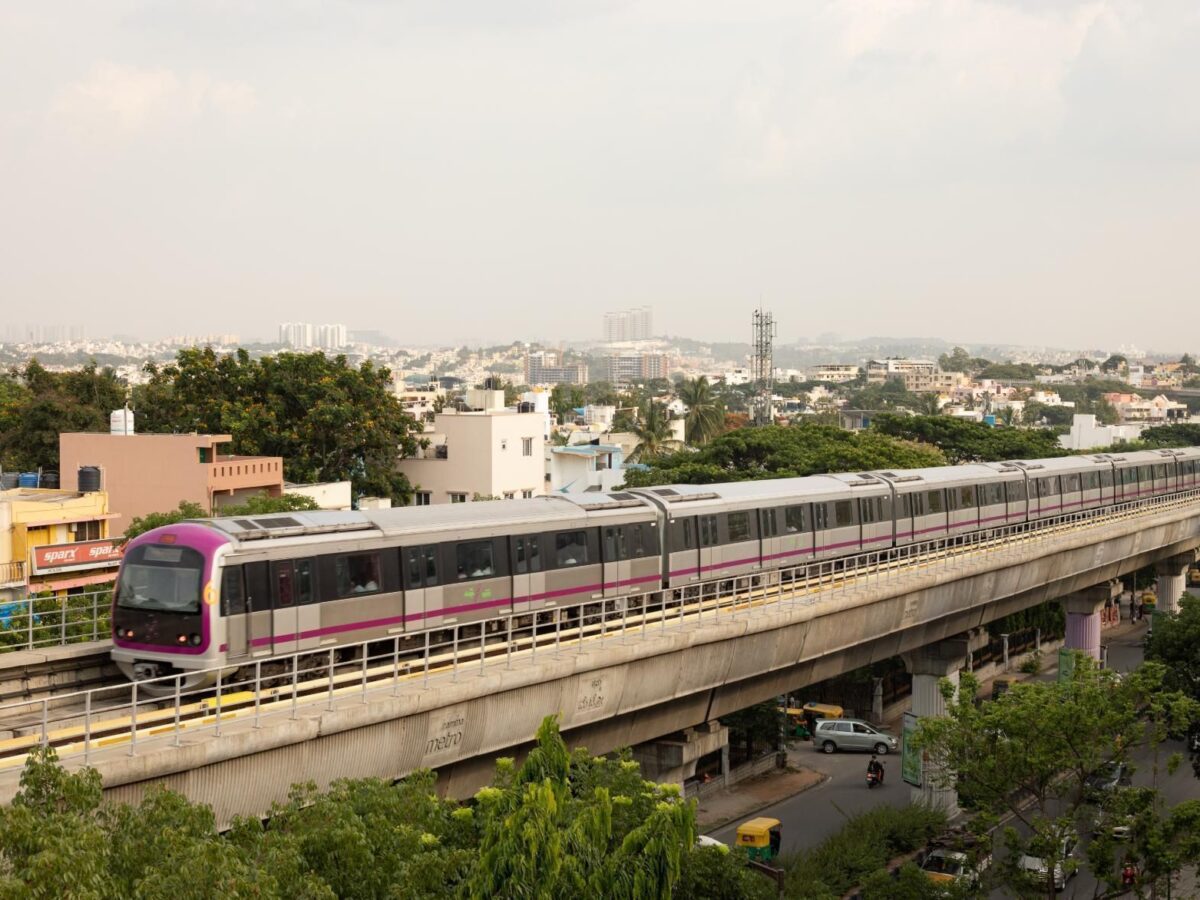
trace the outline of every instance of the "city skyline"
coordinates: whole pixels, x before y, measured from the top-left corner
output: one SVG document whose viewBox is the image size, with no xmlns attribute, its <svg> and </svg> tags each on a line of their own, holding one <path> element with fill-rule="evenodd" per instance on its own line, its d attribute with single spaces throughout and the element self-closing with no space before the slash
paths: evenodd
<svg viewBox="0 0 1200 900">
<path fill-rule="evenodd" d="M 896 334 L 1066 346 L 1165 345 L 1179 340 L 1164 323 L 1186 321 L 1200 280 L 1188 243 L 1200 220 L 1200 122 L 1186 89 L 1196 75 L 1200 23 L 1181 2 L 894 4 L 621 3 L 387 4 L 318 2 L 281 13 L 253 4 L 123 2 L 114 5 L 16 6 L 0 12 L 0 74 L 12 88 L 0 100 L 0 181 L 9 214 L 0 223 L 0 293 L 9 311 L 34 309 L 94 333 L 121 332 L 145 336 L 214 331 L 270 337 L 280 321 L 337 321 L 393 334 L 400 343 L 492 343 L 534 335 L 583 340 L 595 335 L 594 311 L 654 306 L 658 331 L 711 340 L 743 339 L 749 310 L 762 303 L 779 317 L 782 342 L 827 331 Z"/>
</svg>

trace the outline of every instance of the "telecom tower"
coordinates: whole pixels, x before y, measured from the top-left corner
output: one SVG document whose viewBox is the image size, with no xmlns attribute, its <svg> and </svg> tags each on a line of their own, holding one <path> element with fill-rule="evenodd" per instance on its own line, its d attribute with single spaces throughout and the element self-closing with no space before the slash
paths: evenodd
<svg viewBox="0 0 1200 900">
<path fill-rule="evenodd" d="M 752 367 L 755 386 L 752 414 L 754 425 L 767 425 L 773 423 L 773 395 L 774 377 L 773 354 L 773 339 L 776 335 L 776 328 L 772 314 L 760 308 L 753 313 L 753 352 Z"/>
</svg>

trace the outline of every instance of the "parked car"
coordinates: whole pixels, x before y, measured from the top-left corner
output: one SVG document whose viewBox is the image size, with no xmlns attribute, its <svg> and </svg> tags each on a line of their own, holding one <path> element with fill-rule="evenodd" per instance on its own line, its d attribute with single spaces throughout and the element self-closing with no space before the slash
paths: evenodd
<svg viewBox="0 0 1200 900">
<path fill-rule="evenodd" d="M 938 848 L 931 851 L 924 861 L 921 867 L 931 881 L 937 883 L 959 885 L 975 889 L 980 886 L 982 872 L 987 869 L 991 862 L 991 857 L 987 856 L 975 863 L 965 852 L 942 848 Z"/>
<path fill-rule="evenodd" d="M 1111 761 L 1103 766 L 1085 780 L 1084 788 L 1087 795 L 1094 799 L 1098 799 L 1110 794 L 1121 787 L 1128 786 L 1131 782 L 1131 773 L 1128 765 L 1122 762 Z"/>
<path fill-rule="evenodd" d="M 898 749 L 899 743 L 897 737 L 873 727 L 870 723 L 856 719 L 818 720 L 814 736 L 814 744 L 827 754 L 842 750 L 862 750 L 884 755 Z"/>
<path fill-rule="evenodd" d="M 1075 835 L 1067 835 L 1062 840 L 1058 857 L 1053 863 L 1053 882 L 1056 890 L 1065 890 L 1066 882 L 1075 875 L 1076 866 L 1070 863 L 1077 841 Z M 1050 864 L 1045 858 L 1026 854 L 1021 857 L 1019 867 L 1032 879 L 1040 884 L 1045 884 Z"/>
</svg>

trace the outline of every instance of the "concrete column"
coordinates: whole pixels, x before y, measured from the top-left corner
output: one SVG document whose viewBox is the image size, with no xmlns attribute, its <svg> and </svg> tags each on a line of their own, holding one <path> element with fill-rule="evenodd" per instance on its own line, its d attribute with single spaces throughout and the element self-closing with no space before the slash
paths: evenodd
<svg viewBox="0 0 1200 900">
<path fill-rule="evenodd" d="M 1156 572 L 1158 576 L 1157 594 L 1157 610 L 1169 614 L 1177 612 L 1179 599 L 1186 591 L 1186 583 L 1187 570 L 1196 560 L 1196 552 L 1192 551 L 1167 558 L 1156 563 Z"/>
<path fill-rule="evenodd" d="M 706 754 L 721 750 L 723 775 L 728 782 L 728 729 L 715 720 L 631 748 L 633 759 L 639 763 L 644 779 L 660 783 L 674 783 L 682 786 L 686 779 L 695 775 L 697 761 Z"/>
<path fill-rule="evenodd" d="M 883 687 L 883 678 L 873 678 L 872 706 L 872 722 L 882 725 L 884 718 Z"/>
<path fill-rule="evenodd" d="M 1074 593 L 1063 598 L 1066 614 L 1065 648 L 1072 650 L 1078 650 L 1088 653 L 1098 664 L 1101 660 L 1101 612 L 1112 599 L 1120 596 L 1121 584 L 1118 579 Z"/>
<path fill-rule="evenodd" d="M 937 642 L 902 656 L 912 678 L 911 711 L 919 717 L 947 715 L 947 702 L 941 691 L 940 681 L 947 678 L 957 691 L 961 671 L 967 663 L 970 652 L 987 644 L 987 633 L 981 630 L 972 634 Z M 912 803 L 921 803 L 944 810 L 950 817 L 957 813 L 957 792 L 951 775 L 928 759 L 922 761 L 922 785 L 911 789 Z"/>
</svg>

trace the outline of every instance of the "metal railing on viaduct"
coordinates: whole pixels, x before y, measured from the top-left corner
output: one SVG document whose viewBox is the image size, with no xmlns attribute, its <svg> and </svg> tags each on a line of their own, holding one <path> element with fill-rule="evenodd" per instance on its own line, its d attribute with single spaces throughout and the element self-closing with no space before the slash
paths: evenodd
<svg viewBox="0 0 1200 900">
<path fill-rule="evenodd" d="M 97 764 L 108 784 L 127 784 L 268 749 L 396 719 L 423 715 L 419 736 L 403 731 L 404 751 L 377 765 L 395 777 L 420 765 L 436 767 L 515 745 L 532 738 L 533 728 L 518 738 L 473 738 L 461 712 L 466 703 L 489 702 L 505 691 L 539 690 L 547 706 L 511 717 L 531 722 L 556 711 L 565 713 L 564 729 L 621 712 L 612 704 L 612 687 L 598 675 L 587 688 L 587 673 L 698 645 L 711 626 L 713 641 L 740 640 L 770 628 L 808 627 L 812 654 L 843 654 L 861 665 L 852 648 L 872 643 L 874 655 L 901 652 L 895 634 L 945 620 L 947 627 L 960 628 L 966 608 L 981 609 L 991 602 L 977 585 L 991 585 L 998 596 L 1012 596 L 1031 606 L 1038 585 L 1060 581 L 1032 568 L 1001 589 L 994 571 L 1028 566 L 1038 558 L 1083 550 L 1088 561 L 1069 566 L 1109 578 L 1117 566 L 1143 565 L 1154 554 L 1200 544 L 1200 490 L 787 569 L 771 575 L 716 579 L 683 589 L 661 590 L 578 604 L 545 612 L 500 615 L 491 620 L 337 648 L 257 660 L 234 675 L 214 671 L 215 687 L 188 691 L 179 675 L 0 706 L 0 727 L 15 735 L 0 742 L 0 802 L 9 798 L 26 755 L 37 746 L 51 745 L 68 764 Z M 785 665 L 764 655 L 757 660 L 709 653 L 715 667 L 723 659 L 725 682 L 758 677 Z M 672 698 L 625 684 L 628 709 L 648 709 Z M 850 634 L 843 617 L 888 599 L 896 611 L 853 618 L 861 634 Z M 545 687 L 550 677 L 580 681 L 568 703 Z M 344 772 L 323 773 L 320 780 L 363 772 L 351 763 Z M 235 744 L 219 752 L 196 747 L 228 740 Z M 265 743 L 255 739 L 278 724 L 283 731 Z M 91 632 L 94 637 L 104 619 L 97 605 Z M 789 655 L 791 671 L 810 648 Z M 1119 550 L 1100 552 L 1105 542 L 1123 541 Z M 166 759 L 173 752 L 191 756 L 174 764 Z M 818 640 L 813 630 L 823 622 L 831 623 Z M 718 715 L 710 699 L 706 714 Z M 296 771 L 293 780 L 312 776 Z"/>
</svg>

